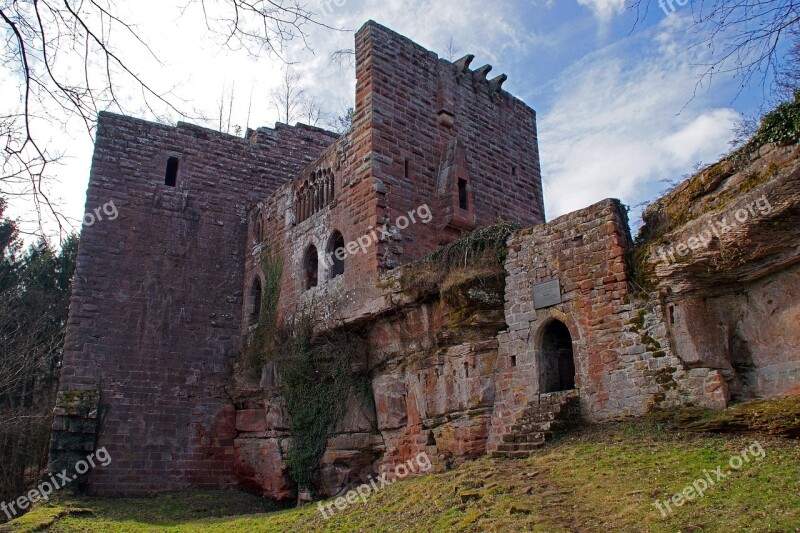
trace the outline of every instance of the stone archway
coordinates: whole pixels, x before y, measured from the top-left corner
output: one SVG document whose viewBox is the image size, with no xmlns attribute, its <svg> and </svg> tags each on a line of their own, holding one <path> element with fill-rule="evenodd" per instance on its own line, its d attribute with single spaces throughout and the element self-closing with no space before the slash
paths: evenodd
<svg viewBox="0 0 800 533">
<path fill-rule="evenodd" d="M 547 393 L 575 389 L 575 364 L 572 340 L 569 330 L 565 324 L 558 320 L 553 320 L 544 327 L 540 337 L 540 393 Z"/>
</svg>

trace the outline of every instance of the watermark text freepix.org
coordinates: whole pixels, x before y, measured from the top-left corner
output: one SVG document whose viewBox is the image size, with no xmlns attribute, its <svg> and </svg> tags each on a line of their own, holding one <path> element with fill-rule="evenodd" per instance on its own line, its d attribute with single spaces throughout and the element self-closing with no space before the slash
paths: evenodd
<svg viewBox="0 0 800 533">
<path fill-rule="evenodd" d="M 349 255 L 354 255 L 360 252 L 365 254 L 371 246 L 383 240 L 388 240 L 395 234 L 396 230 L 402 231 L 408 228 L 412 224 L 419 222 L 426 225 L 432 221 L 433 216 L 429 206 L 424 204 L 397 218 L 393 226 L 389 226 L 384 223 L 381 227 L 375 228 L 369 227 L 367 232 L 356 239 L 349 242 L 344 246 L 331 251 L 322 257 L 323 264 L 328 267 L 334 264 L 334 255 L 337 260 L 342 261 Z"/>
<path fill-rule="evenodd" d="M 26 494 L 11 502 L 0 503 L 0 509 L 10 521 L 21 512 L 28 509 L 31 505 L 43 500 L 48 501 L 53 492 L 66 486 L 77 479 L 79 475 L 85 474 L 92 468 L 99 466 L 107 466 L 111 463 L 112 459 L 106 448 L 102 447 L 83 460 L 78 461 L 74 467 L 74 473 L 70 473 L 65 469 L 55 474 L 51 474 L 48 480 L 44 481 Z"/>
<path fill-rule="evenodd" d="M 684 7 L 688 4 L 690 0 L 659 0 L 659 7 L 661 8 L 665 15 L 669 15 L 673 13 L 677 10 L 676 6 L 680 7 Z"/>
<path fill-rule="evenodd" d="M 337 10 L 343 7 L 347 2 L 347 0 L 320 0 L 319 4 L 320 10 L 320 15 L 331 15 Z"/>
<path fill-rule="evenodd" d="M 117 218 L 119 214 L 116 206 L 113 201 L 106 202 L 102 207 L 97 207 L 92 211 L 87 211 L 83 218 L 83 225 L 88 228 L 96 223 L 104 220 L 103 214 L 109 220 L 113 221 Z"/>
<path fill-rule="evenodd" d="M 374 477 L 369 479 L 368 482 L 348 492 L 344 497 L 340 497 L 324 506 L 321 501 L 318 504 L 318 509 L 326 520 L 335 514 L 334 506 L 337 510 L 344 510 L 350 505 L 356 504 L 360 499 L 364 504 L 372 494 L 390 485 L 396 481 L 405 478 L 412 474 L 425 473 L 432 469 L 432 464 L 426 453 L 422 452 L 416 456 L 414 460 L 408 460 L 407 462 L 396 465 L 394 469 L 394 478 L 388 479 L 386 471 L 376 480 Z"/>
<path fill-rule="evenodd" d="M 715 220 L 710 221 L 699 233 L 676 245 L 661 246 L 656 249 L 656 253 L 660 261 L 666 264 L 670 264 L 678 261 L 678 257 L 686 257 L 692 252 L 708 246 L 714 238 L 720 239 L 724 235 L 736 228 L 738 224 L 743 224 L 758 214 L 765 216 L 770 214 L 773 209 L 767 197 L 763 196 L 733 211 L 731 215 L 724 215 Z"/>
<path fill-rule="evenodd" d="M 656 501 L 652 505 L 657 508 L 663 518 L 676 511 L 671 506 L 681 507 L 688 501 L 703 497 L 706 491 L 727 478 L 732 474 L 732 470 L 737 471 L 752 460 L 760 461 L 765 458 L 766 452 L 760 443 L 756 441 L 737 455 L 731 457 L 728 462 L 730 469 L 723 470 L 724 466 L 719 466 L 711 471 L 704 469 L 703 476 L 695 480 L 692 484 L 687 486 L 680 492 L 662 501 Z"/>
</svg>

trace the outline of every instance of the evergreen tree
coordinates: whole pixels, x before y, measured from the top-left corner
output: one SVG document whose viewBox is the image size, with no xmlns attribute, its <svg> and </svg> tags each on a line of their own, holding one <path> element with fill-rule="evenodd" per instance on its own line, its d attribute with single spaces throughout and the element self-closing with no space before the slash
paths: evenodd
<svg viewBox="0 0 800 533">
<path fill-rule="evenodd" d="M 71 287 L 71 278 L 75 268 L 78 240 L 74 235 L 65 240 L 60 250 L 54 251 L 43 240 L 24 251 L 14 221 L 3 217 L 4 202 L 0 201 L 0 500 L 6 501 L 24 494 L 35 482 L 39 474 L 47 465 L 50 428 L 62 353 Z"/>
</svg>

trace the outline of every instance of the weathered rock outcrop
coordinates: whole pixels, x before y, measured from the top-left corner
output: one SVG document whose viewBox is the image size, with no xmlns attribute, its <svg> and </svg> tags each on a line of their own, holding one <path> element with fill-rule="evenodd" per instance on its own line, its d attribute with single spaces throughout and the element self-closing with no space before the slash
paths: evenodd
<svg viewBox="0 0 800 533">
<path fill-rule="evenodd" d="M 664 302 L 675 352 L 689 368 L 712 368 L 721 372 L 733 396 L 746 398 L 794 392 L 800 383 L 800 198 L 800 147 L 767 145 L 750 155 L 737 154 L 738 160 L 747 157 L 746 165 L 725 160 L 703 171 L 648 208 L 645 217 L 655 238 L 644 244 L 649 248 L 648 265 L 658 293 Z"/>
<path fill-rule="evenodd" d="M 320 495 L 331 496 L 355 484 L 364 482 L 384 465 L 388 467 L 405 461 L 424 451 L 439 468 L 485 454 L 494 400 L 494 376 L 497 359 L 497 332 L 505 326 L 503 307 L 503 277 L 501 272 L 478 271 L 461 277 L 449 286 L 445 295 L 403 287 L 401 271 L 390 275 L 383 282 L 383 298 L 367 308 L 377 311 L 354 319 L 345 327 L 363 329 L 369 348 L 368 371 L 371 383 L 371 396 L 361 399 L 347 397 L 346 413 L 331 432 L 316 480 L 316 489 Z M 237 438 L 235 442 L 237 473 L 243 487 L 277 499 L 290 498 L 295 488 L 287 475 L 286 452 L 291 444 L 288 416 L 282 406 L 280 377 L 276 376 L 272 364 L 265 368 L 260 384 L 256 383 L 242 371 L 237 372 L 230 391 L 237 408 Z"/>
</svg>

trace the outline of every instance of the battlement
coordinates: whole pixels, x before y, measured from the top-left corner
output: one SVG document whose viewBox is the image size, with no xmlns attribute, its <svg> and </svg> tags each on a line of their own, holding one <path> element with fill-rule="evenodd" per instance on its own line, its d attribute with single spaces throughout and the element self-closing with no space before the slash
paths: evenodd
<svg viewBox="0 0 800 533">
<path fill-rule="evenodd" d="M 280 311 L 290 312 L 307 303 L 339 309 L 343 318 L 359 314 L 358 308 L 375 298 L 375 284 L 379 274 L 412 261 L 478 227 L 490 225 L 500 217 L 528 226 L 544 222 L 544 213 L 535 114 L 531 108 L 502 89 L 506 74 L 489 79 L 490 65 L 470 70 L 474 55 L 452 62 L 371 20 L 355 34 L 356 100 L 353 126 L 287 184 L 252 208 L 248 238 L 248 262 L 245 277 L 245 332 L 256 316 L 263 279 L 260 255 L 266 247 L 284 258 Z"/>
</svg>

